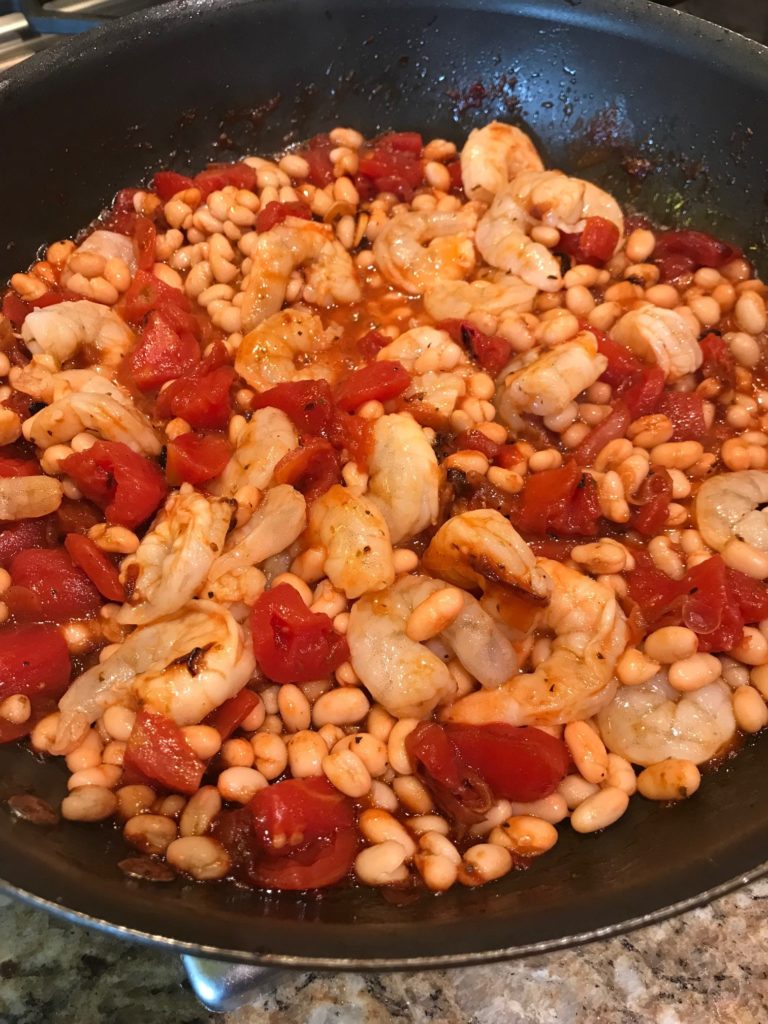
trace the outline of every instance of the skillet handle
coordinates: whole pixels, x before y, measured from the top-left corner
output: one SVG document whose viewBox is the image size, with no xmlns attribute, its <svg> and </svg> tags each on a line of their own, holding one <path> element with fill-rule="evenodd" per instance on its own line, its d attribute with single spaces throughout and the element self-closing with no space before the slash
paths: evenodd
<svg viewBox="0 0 768 1024">
<path fill-rule="evenodd" d="M 264 992 L 274 990 L 287 973 L 284 968 L 264 967 L 248 964 L 231 963 L 182 954 L 181 959 L 192 988 L 198 1000 L 209 1010 L 219 1013 L 233 1010 L 245 1005 Z"/>
</svg>

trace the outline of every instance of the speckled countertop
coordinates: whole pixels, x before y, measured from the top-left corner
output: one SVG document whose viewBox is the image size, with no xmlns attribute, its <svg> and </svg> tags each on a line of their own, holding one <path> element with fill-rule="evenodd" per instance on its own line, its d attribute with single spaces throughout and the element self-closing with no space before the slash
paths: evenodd
<svg viewBox="0 0 768 1024">
<path fill-rule="evenodd" d="M 196 1002 L 185 981 L 178 958 L 72 927 L 0 896 L 0 1024 L 209 1024 L 389 1024 L 394 1021 L 421 1024 L 652 1024 L 765 1024 L 768 1018 L 768 881 L 761 882 L 699 910 L 658 926 L 587 947 L 503 965 L 410 974 L 325 976 L 301 973 L 253 1005 L 220 1017 L 211 1015 Z"/>
</svg>

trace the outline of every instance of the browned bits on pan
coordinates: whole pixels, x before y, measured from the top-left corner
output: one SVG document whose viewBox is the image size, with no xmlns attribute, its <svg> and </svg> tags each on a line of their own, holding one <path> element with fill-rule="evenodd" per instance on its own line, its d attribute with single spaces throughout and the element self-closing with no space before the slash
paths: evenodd
<svg viewBox="0 0 768 1024">
<path fill-rule="evenodd" d="M 47 801 L 33 794 L 17 794 L 8 799 L 7 804 L 13 816 L 29 823 L 42 826 L 56 825 L 60 820 L 60 815 Z"/>
<path fill-rule="evenodd" d="M 167 864 L 156 861 L 148 857 L 128 857 L 119 862 L 118 867 L 127 877 L 141 881 L 156 882 L 170 882 L 176 879 L 176 874 Z"/>
</svg>

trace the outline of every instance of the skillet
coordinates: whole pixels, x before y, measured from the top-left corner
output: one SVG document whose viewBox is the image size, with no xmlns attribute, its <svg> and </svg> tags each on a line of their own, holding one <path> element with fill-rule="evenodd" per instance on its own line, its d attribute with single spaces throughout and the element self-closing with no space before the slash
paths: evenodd
<svg viewBox="0 0 768 1024">
<path fill-rule="evenodd" d="M 143 12 L 34 58 L 0 79 L 0 130 L 4 144 L 0 263 L 2 278 L 31 262 L 40 243 L 71 234 L 93 217 L 117 189 L 167 165 L 182 170 L 250 151 L 267 153 L 337 124 L 353 125 L 371 136 L 383 128 L 420 129 L 426 137 L 462 138 L 471 127 L 497 117 L 525 125 L 539 141 L 547 163 L 598 180 L 623 202 L 650 212 L 661 222 L 689 222 L 740 243 L 754 259 L 765 248 L 768 153 L 763 132 L 768 94 L 768 50 L 739 36 L 640 0 L 323 0 L 184 0 Z M 576 836 L 566 828 L 555 850 L 530 869 L 478 890 L 459 889 L 396 907 L 370 889 L 329 890 L 317 895 L 251 893 L 229 885 L 153 884 L 128 881 L 115 866 L 127 851 L 114 829 L 65 823 L 48 830 L 12 820 L 4 801 L 16 792 L 32 791 L 56 804 L 65 790 L 64 771 L 12 745 L 0 748 L 0 886 L 67 919 L 188 953 L 267 965 L 338 969 L 421 968 L 508 958 L 598 938 L 681 911 L 758 877 L 768 850 L 768 805 L 763 796 L 768 763 L 768 741 L 756 740 L 715 774 L 692 799 L 673 809 L 635 799 L 621 822 L 600 836 Z"/>
</svg>

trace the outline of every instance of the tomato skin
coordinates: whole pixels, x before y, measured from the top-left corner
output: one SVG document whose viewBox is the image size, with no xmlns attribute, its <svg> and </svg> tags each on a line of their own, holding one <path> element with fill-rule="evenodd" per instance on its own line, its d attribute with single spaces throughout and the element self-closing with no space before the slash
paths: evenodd
<svg viewBox="0 0 768 1024">
<path fill-rule="evenodd" d="M 488 785 L 478 772 L 465 763 L 456 746 L 451 742 L 445 728 L 433 722 L 420 722 L 406 738 L 406 751 L 416 769 L 416 773 L 431 792 L 437 805 L 450 817 L 465 825 L 472 824 L 482 820 L 492 805 L 493 796 Z"/>
<path fill-rule="evenodd" d="M 632 418 L 626 404 L 620 401 L 616 405 L 608 417 L 591 430 L 573 453 L 573 458 L 578 465 L 587 466 L 591 464 L 599 453 L 610 441 L 624 436 L 627 428 Z"/>
<path fill-rule="evenodd" d="M 577 263 L 601 267 L 612 257 L 621 236 L 618 227 L 612 222 L 600 216 L 587 217 L 582 232 L 570 234 L 562 233 L 557 249 L 573 257 Z"/>
<path fill-rule="evenodd" d="M 133 243 L 139 270 L 151 271 L 155 262 L 155 244 L 157 233 L 154 223 L 149 217 L 138 215 L 133 233 Z"/>
<path fill-rule="evenodd" d="M 580 320 L 580 328 L 593 334 L 597 342 L 598 352 L 606 357 L 608 361 L 606 369 L 599 379 L 615 387 L 622 385 L 629 379 L 636 377 L 643 370 L 643 366 L 628 349 L 613 340 L 605 333 L 593 327 L 586 321 Z"/>
<path fill-rule="evenodd" d="M 569 460 L 563 467 L 534 474 L 527 479 L 517 519 L 517 525 L 524 533 L 543 534 L 552 533 L 558 536 L 595 536 L 601 514 L 596 485 L 591 476 L 583 473 L 575 460 Z"/>
<path fill-rule="evenodd" d="M 347 412 L 353 412 L 366 402 L 375 400 L 385 402 L 402 394 L 411 383 L 411 376 L 399 361 L 382 360 L 368 365 L 350 373 L 335 389 L 335 400 L 338 407 Z"/>
<path fill-rule="evenodd" d="M 629 378 L 617 388 L 617 398 L 622 401 L 629 411 L 633 419 L 650 414 L 656 411 L 664 390 L 665 379 L 664 372 L 658 367 L 641 369 L 635 376 Z"/>
<path fill-rule="evenodd" d="M 255 394 L 250 406 L 255 410 L 267 407 L 279 408 L 289 417 L 300 433 L 325 436 L 332 422 L 334 415 L 333 397 L 330 386 L 326 380 L 307 380 L 279 384 L 263 392 Z"/>
<path fill-rule="evenodd" d="M 149 313 L 146 325 L 142 332 L 140 344 L 126 359 L 126 368 L 141 391 L 154 390 L 190 371 L 200 360 L 200 350 L 196 338 L 188 332 L 177 332 L 163 313 L 155 311 Z"/>
<path fill-rule="evenodd" d="M 100 510 L 93 504 L 82 499 L 76 501 L 65 498 L 55 514 L 59 536 L 65 536 L 70 533 L 86 534 L 95 525 L 103 523 L 104 517 Z"/>
<path fill-rule="evenodd" d="M 672 479 L 665 469 L 658 469 L 645 479 L 636 493 L 630 519 L 630 526 L 643 536 L 656 536 L 666 525 L 669 512 L 669 505 L 672 499 Z"/>
<path fill-rule="evenodd" d="M 205 769 L 204 763 L 199 760 L 187 742 L 179 726 L 165 715 L 141 709 L 137 714 L 133 729 L 126 745 L 123 766 L 125 779 L 149 780 L 150 784 L 158 784 L 164 789 L 191 795 L 199 789 Z"/>
<path fill-rule="evenodd" d="M 332 786 L 324 776 L 315 776 L 302 779 L 288 779 L 269 786 L 257 792 L 247 805 L 252 814 L 256 831 L 263 846 L 270 853 L 277 854 L 291 843 L 292 836 L 301 835 L 299 841 L 292 844 L 300 846 L 342 828 L 349 828 L 355 823 L 352 802 Z"/>
<path fill-rule="evenodd" d="M 456 451 L 469 450 L 479 451 L 486 456 L 490 462 L 494 461 L 501 450 L 502 446 L 490 440 L 484 433 L 474 428 L 471 428 L 462 432 L 455 437 L 453 443 L 453 449 Z"/>
<path fill-rule="evenodd" d="M 309 503 L 323 494 L 334 484 L 341 480 L 341 467 L 339 455 L 330 442 L 322 438 L 308 437 L 302 439 L 301 446 L 289 452 L 277 463 L 274 472 L 275 483 L 288 483 L 300 491 Z"/>
<path fill-rule="evenodd" d="M 156 172 L 151 181 L 151 188 L 165 203 L 178 193 L 194 186 L 193 179 L 185 175 L 169 170 Z"/>
<path fill-rule="evenodd" d="M 61 549 L 47 549 L 33 548 L 21 552 L 12 559 L 9 567 L 12 583 L 5 596 L 8 606 L 18 622 L 43 621 L 62 623 L 72 619 L 87 619 L 97 615 L 102 603 L 100 594 L 86 574 L 74 564 L 68 553 Z"/>
<path fill-rule="evenodd" d="M 254 228 L 259 233 L 263 233 L 284 222 L 287 217 L 295 217 L 308 220 L 312 220 L 312 213 L 310 209 L 305 203 L 300 201 L 282 203 L 273 200 L 260 210 L 256 218 Z"/>
<path fill-rule="evenodd" d="M 109 601 L 123 603 L 127 597 L 124 586 L 120 581 L 118 571 L 114 564 L 102 550 L 87 536 L 76 533 L 69 533 L 65 539 L 65 547 L 73 562 L 85 573 L 102 596 Z"/>
<path fill-rule="evenodd" d="M 3 626 L 0 630 L 0 700 L 15 694 L 24 694 L 32 699 L 42 697 L 57 699 L 62 696 L 68 686 L 71 672 L 71 662 L 68 648 L 58 626 L 42 624 L 22 624 L 10 626 Z"/>
<path fill-rule="evenodd" d="M 465 762 L 479 773 L 492 790 L 495 796 L 521 802 L 535 801 L 552 793 L 568 772 L 571 759 L 565 743 L 534 727 L 517 727 L 502 723 L 474 726 L 450 723 L 444 727 L 449 738 Z"/>
<path fill-rule="evenodd" d="M 259 695 L 248 689 L 242 689 L 238 694 L 226 701 L 207 716 L 203 723 L 216 729 L 221 736 L 223 741 L 229 738 L 242 722 L 260 703 Z"/>
<path fill-rule="evenodd" d="M 656 237 L 656 245 L 650 260 L 660 268 L 662 281 L 667 281 L 702 267 L 719 268 L 741 255 L 741 250 L 706 233 L 688 229 L 676 231 L 659 232 Z"/>
<path fill-rule="evenodd" d="M 703 377 L 713 377 L 730 385 L 735 384 L 735 360 L 728 345 L 721 336 L 710 332 L 699 343 L 702 350 L 703 360 L 701 371 Z"/>
<path fill-rule="evenodd" d="M 190 432 L 179 436 L 167 444 L 166 476 L 171 486 L 178 486 L 185 481 L 198 486 L 220 475 L 230 459 L 233 449 L 227 438 L 222 435 L 212 435 Z"/>
<path fill-rule="evenodd" d="M 329 675 L 350 657 L 346 639 L 334 630 L 331 619 L 325 614 L 311 612 L 294 589 L 285 583 L 262 593 L 254 605 L 251 614 L 251 624 L 254 654 L 261 669 L 275 683 L 289 683 L 306 682 Z"/>
<path fill-rule="evenodd" d="M 437 328 L 447 331 L 455 343 L 460 345 L 472 355 L 487 373 L 494 377 L 498 375 L 511 358 L 512 346 L 507 340 L 498 336 L 486 335 L 467 320 L 447 319 L 436 324 Z"/>
<path fill-rule="evenodd" d="M 260 888 L 293 891 L 324 888 L 342 881 L 350 873 L 359 848 L 359 838 L 356 828 L 348 828 L 339 830 L 325 840 L 318 841 L 304 854 L 310 862 L 302 864 L 302 855 L 283 857 L 264 857 L 255 864 L 250 876 L 251 883 Z"/>
<path fill-rule="evenodd" d="M 73 479 L 82 493 L 105 511 L 107 521 L 134 529 L 148 519 L 165 499 L 167 488 L 164 478 L 158 467 L 120 442 L 98 441 L 86 451 L 73 453 L 62 462 L 63 471 Z"/>
</svg>

